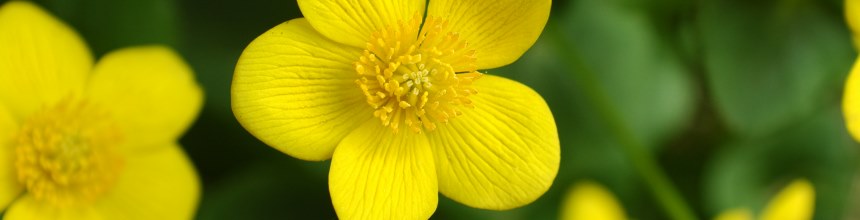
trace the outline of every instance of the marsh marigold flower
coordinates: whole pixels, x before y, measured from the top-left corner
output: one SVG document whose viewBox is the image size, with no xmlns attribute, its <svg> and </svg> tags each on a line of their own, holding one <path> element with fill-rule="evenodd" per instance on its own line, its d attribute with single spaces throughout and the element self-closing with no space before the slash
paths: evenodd
<svg viewBox="0 0 860 220">
<path fill-rule="evenodd" d="M 847 78 L 845 83 L 842 108 L 847 128 L 852 137 L 856 140 L 860 142 L 860 57 L 855 62 Z M 845 0 L 845 10 L 846 22 L 852 33 L 855 49 L 860 45 L 860 0 Z"/>
<path fill-rule="evenodd" d="M 846 22 L 848 26 L 852 33 L 853 39 L 855 46 L 860 46 L 860 37 L 860 20 L 860 0 L 844 0 L 844 11 L 846 18 Z"/>
<path fill-rule="evenodd" d="M 171 50 L 158 46 L 123 49 L 109 54 L 94 65 L 92 56 L 86 45 L 73 30 L 32 3 L 12 1 L 0 7 L 0 147 L 0 204 L 5 210 L 4 219 L 191 219 L 199 198 L 199 183 L 195 171 L 176 141 L 197 115 L 202 101 L 202 94 L 189 67 Z"/>
<path fill-rule="evenodd" d="M 482 73 L 477 70 L 500 67 L 514 62 L 537 40 L 549 16 L 551 0 L 456 1 L 450 0 L 358 0 L 299 0 L 298 4 L 305 17 L 283 23 L 262 34 L 245 49 L 237 64 L 232 87 L 232 105 L 235 116 L 244 127 L 263 142 L 293 157 L 316 161 L 332 159 L 329 177 L 329 187 L 334 207 L 339 217 L 346 219 L 426 219 L 435 211 L 439 192 L 470 207 L 499 210 L 517 207 L 533 202 L 548 189 L 557 173 L 559 162 L 559 146 L 557 130 L 550 110 L 538 93 L 515 81 Z"/>
<path fill-rule="evenodd" d="M 760 213 L 758 219 L 749 208 L 735 208 L 724 211 L 714 218 L 714 220 L 808 220 L 813 218 L 815 198 L 815 192 L 812 183 L 805 179 L 796 179 L 772 197 Z M 610 191 L 597 183 L 587 181 L 576 184 L 566 195 L 562 207 L 561 220 L 620 220 L 627 219 L 620 204 Z"/>
<path fill-rule="evenodd" d="M 625 214 L 624 210 L 621 205 L 612 193 L 605 187 L 593 181 L 582 181 L 573 186 L 566 194 L 561 207 L 561 220 L 624 220 L 628 219 Z"/>
<path fill-rule="evenodd" d="M 753 218 L 754 214 L 748 208 L 737 208 L 728 210 L 723 212 L 714 219 L 716 220 L 751 220 L 755 219 L 766 220 L 813 220 L 815 197 L 815 191 L 811 182 L 805 179 L 795 179 L 773 197 L 759 214 L 759 218 Z"/>
</svg>

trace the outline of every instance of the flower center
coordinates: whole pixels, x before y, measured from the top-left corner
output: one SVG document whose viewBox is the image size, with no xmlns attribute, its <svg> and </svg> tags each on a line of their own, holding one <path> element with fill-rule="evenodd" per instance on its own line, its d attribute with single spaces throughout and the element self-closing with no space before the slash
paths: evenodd
<svg viewBox="0 0 860 220">
<path fill-rule="evenodd" d="M 115 149 L 120 140 L 120 136 L 117 127 L 108 119 L 107 114 L 92 104 L 85 101 L 66 99 L 54 106 L 36 113 L 24 123 L 15 140 L 16 154 L 15 164 L 18 180 L 36 199 L 62 206 L 75 203 L 93 201 L 113 185 L 121 169 L 122 161 Z"/>
<path fill-rule="evenodd" d="M 476 59 L 475 50 L 468 49 L 468 43 L 460 39 L 458 33 L 446 31 L 447 21 L 429 16 L 421 29 L 421 18 L 416 16 L 408 22 L 400 22 L 396 25 L 387 27 L 373 33 L 362 55 L 354 65 L 360 78 L 356 82 L 367 97 L 367 102 L 375 109 L 374 114 L 382 123 L 397 132 L 401 122 L 414 132 L 419 133 L 424 129 L 431 131 L 437 127 L 436 123 L 446 123 L 450 119 L 462 114 L 461 107 L 472 107 L 469 96 L 478 92 L 470 86 L 472 82 L 480 78 L 482 74 L 476 71 Z"/>
</svg>

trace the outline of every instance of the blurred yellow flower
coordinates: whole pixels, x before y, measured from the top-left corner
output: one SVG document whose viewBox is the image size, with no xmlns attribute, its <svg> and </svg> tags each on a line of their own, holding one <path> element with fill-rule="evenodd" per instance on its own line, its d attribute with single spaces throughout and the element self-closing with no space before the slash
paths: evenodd
<svg viewBox="0 0 860 220">
<path fill-rule="evenodd" d="M 759 216 L 759 220 L 808 220 L 812 219 L 814 211 L 815 195 L 815 191 L 813 185 L 807 179 L 796 179 L 774 196 L 768 203 Z M 745 208 L 737 208 L 725 211 L 716 217 L 715 220 L 752 220 L 754 216 L 750 210 Z"/>
<path fill-rule="evenodd" d="M 858 38 L 860 30 L 860 0 L 845 0 L 844 5 L 846 19 L 846 23 L 847 23 L 852 33 L 853 39 L 855 46 L 860 46 L 858 43 L 860 43 L 860 38 Z"/>
<path fill-rule="evenodd" d="M 557 172 L 560 158 L 557 130 L 550 110 L 540 95 L 524 85 L 501 77 L 481 74 L 478 70 L 500 67 L 514 62 L 537 40 L 549 16 L 551 0 L 462 1 L 444 0 L 426 0 L 332 1 L 299 0 L 298 4 L 305 17 L 291 20 L 277 26 L 258 37 L 243 52 L 236 67 L 232 89 L 232 105 L 235 116 L 248 131 L 267 144 L 296 158 L 318 161 L 332 159 L 329 177 L 330 192 L 338 217 L 346 219 L 427 219 L 435 210 L 439 192 L 471 207 L 497 210 L 514 208 L 533 202 L 549 188 Z"/>
<path fill-rule="evenodd" d="M 843 99 L 843 112 L 847 127 L 850 133 L 855 140 L 860 141 L 860 57 L 853 66 L 846 80 L 845 85 Z M 845 0 L 845 13 L 847 24 L 852 32 L 855 48 L 860 45 L 860 39 L 858 39 L 860 30 L 860 0 Z"/>
<path fill-rule="evenodd" d="M 754 218 L 752 213 L 749 209 L 743 208 L 734 208 L 736 209 L 731 209 L 724 211 L 714 218 L 716 220 L 751 220 Z"/>
<path fill-rule="evenodd" d="M 584 181 L 576 184 L 566 193 L 561 210 L 561 220 L 623 220 L 627 219 L 624 210 L 613 194 L 603 186 L 595 182 L 589 181 Z"/>
<path fill-rule="evenodd" d="M 561 215 L 561 220 L 622 220 L 627 218 L 622 207 L 611 192 L 601 185 L 590 181 L 582 181 L 571 188 L 565 196 L 562 206 Z M 813 185 L 807 179 L 796 179 L 784 188 L 771 199 L 761 213 L 758 219 L 763 220 L 809 220 L 813 217 L 815 194 Z M 724 211 L 713 219 L 718 220 L 754 220 L 754 215 L 748 208 L 736 208 Z"/>
<path fill-rule="evenodd" d="M 202 91 L 196 83 L 192 72 L 177 54 L 166 48 L 154 46 L 124 49 L 108 54 L 96 65 L 87 47 L 73 30 L 32 3 L 11 0 L 0 8 L 0 115 L 0 164 L 0 205 L 6 210 L 5 219 L 188 219 L 192 217 L 199 198 L 199 182 L 193 167 L 176 142 L 197 115 L 202 103 Z"/>
</svg>

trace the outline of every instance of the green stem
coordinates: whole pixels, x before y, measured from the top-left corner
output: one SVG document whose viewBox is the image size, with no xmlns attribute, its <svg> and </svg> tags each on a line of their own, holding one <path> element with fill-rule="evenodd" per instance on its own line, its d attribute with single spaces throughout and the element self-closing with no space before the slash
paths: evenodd
<svg viewBox="0 0 860 220">
<path fill-rule="evenodd" d="M 577 50 L 572 43 L 562 38 L 557 25 L 553 25 L 545 35 L 550 35 L 558 46 L 560 55 L 564 58 L 572 74 L 585 94 L 595 107 L 601 117 L 606 123 L 618 140 L 623 150 L 638 173 L 670 217 L 675 220 L 693 220 L 697 218 L 665 174 L 660 168 L 654 157 L 635 136 L 631 130 L 627 127 L 602 87 L 595 73 L 588 68 L 584 61 L 576 52 Z M 566 49 L 570 51 L 560 51 Z"/>
</svg>

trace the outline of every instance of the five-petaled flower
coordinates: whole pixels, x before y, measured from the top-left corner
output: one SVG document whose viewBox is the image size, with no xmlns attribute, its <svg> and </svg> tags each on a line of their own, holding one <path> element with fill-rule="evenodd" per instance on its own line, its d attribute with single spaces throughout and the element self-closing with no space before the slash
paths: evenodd
<svg viewBox="0 0 860 220">
<path fill-rule="evenodd" d="M 108 54 L 94 65 L 92 56 L 86 45 L 74 31 L 32 3 L 12 1 L 0 7 L 0 147 L 0 204 L 5 210 L 5 219 L 188 219 L 193 216 L 199 197 L 199 181 L 192 165 L 175 141 L 197 116 L 202 103 L 202 93 L 190 69 L 177 54 L 164 47 L 153 46 L 124 49 Z"/>
<path fill-rule="evenodd" d="M 565 195 L 561 207 L 560 220 L 622 220 L 629 219 L 626 214 L 620 203 L 609 189 L 598 183 L 590 180 L 581 181 L 572 186 Z"/>
<path fill-rule="evenodd" d="M 860 141 L 860 56 L 855 61 L 855 62 L 846 79 L 844 86 L 843 105 L 842 107 L 846 126 L 850 134 L 856 141 Z M 860 48 L 860 1 L 856 0 L 845 0 L 845 14 L 846 22 L 852 33 L 855 48 Z"/>
<path fill-rule="evenodd" d="M 718 216 L 713 219 L 718 220 L 751 220 L 755 219 L 768 220 L 810 220 L 814 218 L 815 198 L 815 190 L 813 185 L 808 179 L 795 179 L 773 196 L 759 213 L 758 218 L 754 218 L 753 212 L 748 208 L 734 208 L 721 212 Z"/>
<path fill-rule="evenodd" d="M 801 178 L 794 180 L 770 198 L 768 202 L 760 212 L 757 219 L 747 205 L 728 209 L 720 213 L 713 219 L 718 220 L 751 220 L 755 219 L 766 220 L 809 220 L 813 218 L 815 203 L 815 190 L 813 185 L 809 180 Z M 562 207 L 560 220 L 623 220 L 627 218 L 621 205 L 612 193 L 606 188 L 595 182 L 587 181 L 576 184 L 566 195 Z"/>
<path fill-rule="evenodd" d="M 550 187 L 557 172 L 560 158 L 558 135 L 551 112 L 541 96 L 523 84 L 500 77 L 483 74 L 477 70 L 500 67 L 514 62 L 536 41 L 548 19 L 551 0 L 429 0 L 396 0 L 299 0 L 298 4 L 305 17 L 291 20 L 277 26 L 258 37 L 243 52 L 236 67 L 232 89 L 232 108 L 239 122 L 255 136 L 267 144 L 296 158 L 318 161 L 332 158 L 329 179 L 329 190 L 338 216 L 347 219 L 426 219 L 435 211 L 439 192 L 471 207 L 499 210 L 517 207 L 533 202 Z"/>
</svg>

